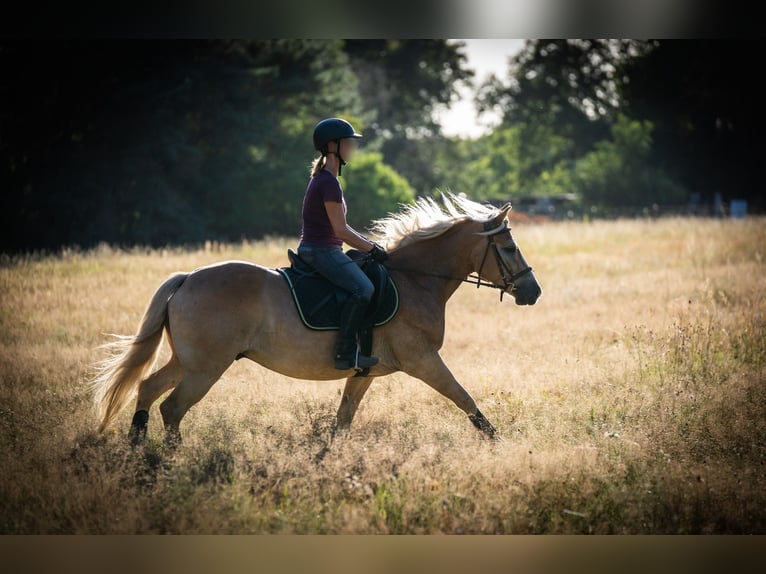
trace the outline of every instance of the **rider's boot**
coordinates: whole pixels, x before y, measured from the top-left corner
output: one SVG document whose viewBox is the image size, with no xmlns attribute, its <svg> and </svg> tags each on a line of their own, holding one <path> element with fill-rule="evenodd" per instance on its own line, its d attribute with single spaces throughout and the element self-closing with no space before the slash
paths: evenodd
<svg viewBox="0 0 766 574">
<path fill-rule="evenodd" d="M 355 369 L 360 370 L 371 367 L 378 363 L 378 357 L 360 355 L 356 337 L 357 332 L 364 317 L 368 305 L 367 301 L 352 296 L 346 301 L 341 312 L 340 327 L 335 349 L 334 362 L 335 368 L 341 370 Z"/>
</svg>

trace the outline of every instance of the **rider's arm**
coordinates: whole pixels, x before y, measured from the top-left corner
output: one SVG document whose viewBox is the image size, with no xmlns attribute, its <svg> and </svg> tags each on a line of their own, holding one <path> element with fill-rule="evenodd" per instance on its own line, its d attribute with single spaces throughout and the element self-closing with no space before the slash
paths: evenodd
<svg viewBox="0 0 766 574">
<path fill-rule="evenodd" d="M 373 249 L 374 243 L 364 237 L 348 225 L 343 209 L 342 203 L 330 201 L 324 203 L 326 211 L 334 232 L 337 237 L 353 248 L 364 252 L 368 252 Z"/>
</svg>

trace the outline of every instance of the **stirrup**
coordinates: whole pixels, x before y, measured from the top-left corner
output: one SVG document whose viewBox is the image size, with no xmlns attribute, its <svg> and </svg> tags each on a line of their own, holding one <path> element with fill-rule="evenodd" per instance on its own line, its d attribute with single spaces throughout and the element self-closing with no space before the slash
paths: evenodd
<svg viewBox="0 0 766 574">
<path fill-rule="evenodd" d="M 360 355 L 359 345 L 357 344 L 354 351 L 353 364 L 350 358 L 338 358 L 336 355 L 335 362 L 335 368 L 339 370 L 347 370 L 353 368 L 355 371 L 360 372 L 373 366 L 378 363 L 378 358 L 373 356 L 369 356 Z"/>
</svg>

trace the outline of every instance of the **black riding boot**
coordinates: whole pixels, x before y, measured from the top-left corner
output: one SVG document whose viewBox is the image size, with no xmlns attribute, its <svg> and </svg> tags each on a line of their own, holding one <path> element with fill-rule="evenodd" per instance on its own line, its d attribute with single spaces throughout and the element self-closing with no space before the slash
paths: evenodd
<svg viewBox="0 0 766 574">
<path fill-rule="evenodd" d="M 378 363 L 377 357 L 359 355 L 356 335 L 369 303 L 352 296 L 345 303 L 341 313 L 340 324 L 334 359 L 336 369 L 343 370 L 353 369 L 360 370 L 371 367 Z"/>
</svg>

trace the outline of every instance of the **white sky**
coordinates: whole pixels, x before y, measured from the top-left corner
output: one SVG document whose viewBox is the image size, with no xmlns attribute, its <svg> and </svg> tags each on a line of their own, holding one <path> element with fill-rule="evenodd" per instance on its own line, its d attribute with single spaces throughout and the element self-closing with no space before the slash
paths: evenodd
<svg viewBox="0 0 766 574">
<path fill-rule="evenodd" d="M 475 70 L 474 82 L 478 87 L 492 72 L 502 79 L 507 77 L 508 59 L 523 48 L 525 39 L 467 39 L 462 41 L 467 45 L 462 49 L 468 58 L 467 67 Z M 488 113 L 483 115 L 480 124 L 476 116 L 476 112 L 473 102 L 473 90 L 465 88 L 460 90 L 460 99 L 452 104 L 451 109 L 437 111 L 436 115 L 441 121 L 445 135 L 467 137 L 476 137 L 487 133 L 499 118 Z"/>
</svg>

